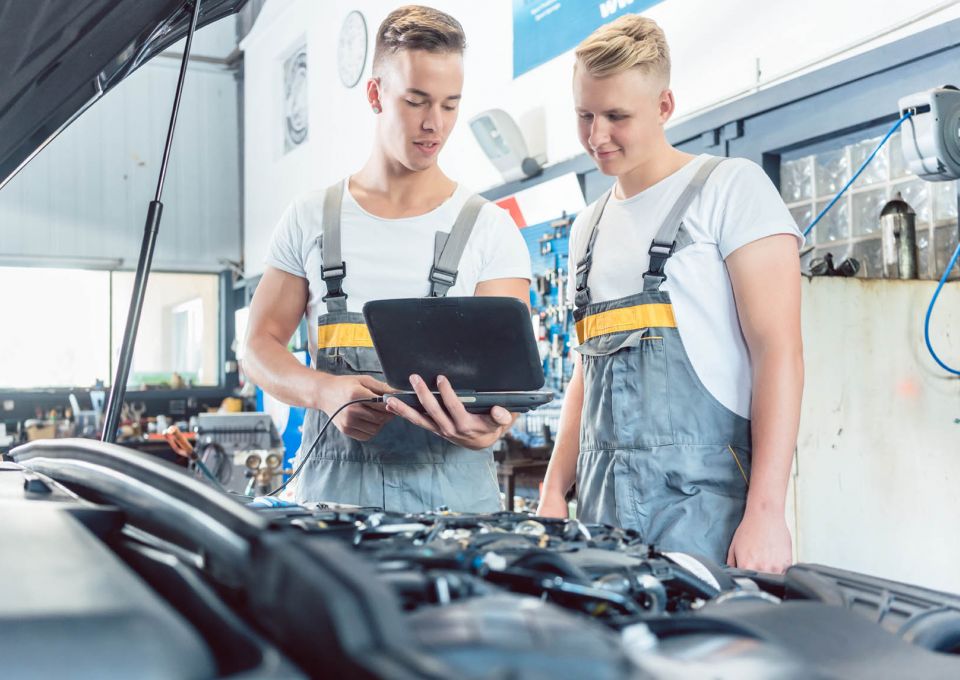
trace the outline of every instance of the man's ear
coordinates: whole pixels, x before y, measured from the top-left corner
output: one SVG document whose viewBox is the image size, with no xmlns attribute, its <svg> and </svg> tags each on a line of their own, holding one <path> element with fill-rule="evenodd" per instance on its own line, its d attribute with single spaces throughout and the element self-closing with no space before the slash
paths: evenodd
<svg viewBox="0 0 960 680">
<path fill-rule="evenodd" d="M 371 77 L 367 82 L 366 87 L 366 91 L 368 102 L 375 113 L 379 113 L 382 109 L 381 94 L 381 82 L 379 77 Z"/>
<path fill-rule="evenodd" d="M 661 125 L 665 125 L 672 116 L 676 106 L 673 91 L 668 88 L 662 90 L 659 96 L 659 121 Z"/>
</svg>

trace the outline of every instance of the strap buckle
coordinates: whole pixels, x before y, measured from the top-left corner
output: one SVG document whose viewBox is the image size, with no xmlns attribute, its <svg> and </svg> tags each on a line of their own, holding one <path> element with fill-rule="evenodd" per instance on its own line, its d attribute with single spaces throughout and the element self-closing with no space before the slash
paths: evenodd
<svg viewBox="0 0 960 680">
<path fill-rule="evenodd" d="M 430 269 L 429 279 L 432 283 L 444 285 L 451 288 L 456 283 L 458 276 L 458 271 L 451 271 L 440 269 L 435 265 Z"/>
<path fill-rule="evenodd" d="M 328 267 L 321 266 L 321 279 L 326 283 L 327 289 L 327 294 L 320 299 L 324 302 L 331 298 L 347 298 L 347 294 L 342 291 L 342 283 L 346 275 L 346 264 L 343 260 L 339 265 Z"/>
<path fill-rule="evenodd" d="M 342 282 L 346 275 L 346 263 L 342 261 L 341 264 L 330 267 L 325 267 L 321 264 L 321 280 L 326 281 L 332 279 L 338 279 Z"/>
<path fill-rule="evenodd" d="M 649 249 L 650 262 L 648 274 L 660 276 L 665 280 L 664 269 L 667 260 L 674 254 L 676 247 L 676 241 L 669 244 L 659 243 L 654 239 Z"/>
<path fill-rule="evenodd" d="M 676 246 L 676 241 L 666 244 L 657 242 L 655 239 L 651 244 L 648 253 L 652 256 L 658 256 L 665 259 L 671 256 L 675 252 Z"/>
</svg>

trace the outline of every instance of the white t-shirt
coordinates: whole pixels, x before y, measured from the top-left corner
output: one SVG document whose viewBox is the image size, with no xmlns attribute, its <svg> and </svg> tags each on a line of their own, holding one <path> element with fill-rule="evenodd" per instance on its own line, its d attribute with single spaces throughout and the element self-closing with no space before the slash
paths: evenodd
<svg viewBox="0 0 960 680">
<path fill-rule="evenodd" d="M 660 289 L 670 293 L 679 332 L 691 362 L 702 383 L 721 404 L 745 418 L 750 416 L 752 374 L 749 354 L 741 330 L 729 276 L 724 261 L 735 250 L 754 241 L 775 234 L 795 234 L 800 248 L 804 240 L 773 184 L 759 166 L 745 159 L 729 158 L 715 169 L 687 211 L 682 221 L 694 243 L 674 253 L 665 266 L 666 280 Z M 649 268 L 649 247 L 664 219 L 701 164 L 710 157 L 704 153 L 664 180 L 623 201 L 611 197 L 601 217 L 588 284 L 593 302 L 608 301 L 643 291 L 643 275 Z M 587 226 L 595 204 L 591 204 L 576 217 L 571 235 L 569 302 L 575 298 L 575 265 L 582 258 L 588 237 Z"/>
<path fill-rule="evenodd" d="M 387 219 L 375 216 L 364 210 L 345 187 L 341 212 L 341 249 L 347 272 L 343 284 L 348 311 L 360 312 L 365 302 L 372 300 L 427 296 L 430 288 L 428 277 L 433 262 L 436 231 L 449 232 L 471 192 L 459 184 L 452 196 L 435 209 L 423 215 L 398 219 Z M 322 251 L 318 239 L 322 234 L 322 220 L 325 189 L 301 195 L 288 207 L 274 231 L 266 264 L 309 281 L 308 328 L 312 328 L 319 316 L 326 313 L 326 305 L 322 300 L 327 288 L 321 278 Z M 506 211 L 491 203 L 483 207 L 461 257 L 457 282 L 448 292 L 449 296 L 473 296 L 477 282 L 505 278 L 531 278 L 531 265 L 528 251 L 519 230 Z M 309 332 L 311 356 L 316 354 L 316 333 Z"/>
</svg>

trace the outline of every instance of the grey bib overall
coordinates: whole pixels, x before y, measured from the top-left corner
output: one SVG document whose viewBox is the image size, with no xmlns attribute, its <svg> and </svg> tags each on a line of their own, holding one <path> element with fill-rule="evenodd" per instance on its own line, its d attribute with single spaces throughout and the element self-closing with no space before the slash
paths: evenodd
<svg viewBox="0 0 960 680">
<path fill-rule="evenodd" d="M 364 443 L 345 436 L 331 423 L 313 455 L 302 470 L 296 490 L 297 501 L 322 501 L 379 507 L 392 512 L 424 512 L 444 505 L 457 512 L 493 512 L 501 509 L 494 459 L 490 449 L 479 451 L 464 449 L 400 418 L 393 418 L 371 439 Z M 347 311 L 343 282 L 346 275 L 346 263 L 341 260 L 340 218 L 343 193 L 343 181 L 327 189 L 323 211 L 322 264 L 321 276 L 327 288 L 326 311 L 317 321 L 318 347 L 314 368 L 333 375 L 369 375 L 381 381 L 385 378 L 361 313 Z M 429 278 L 431 296 L 444 296 L 456 280 L 460 258 L 485 200 L 473 195 L 465 204 L 450 233 L 437 232 L 434 259 Z M 303 428 L 303 437 L 298 462 L 313 443 L 320 428 L 329 418 L 321 411 L 308 411 Z"/>
<path fill-rule="evenodd" d="M 591 303 L 588 281 L 599 222 L 610 193 L 600 198 L 589 223 L 589 237 L 584 255 L 577 265 L 575 317 L 583 368 L 584 393 L 577 472 L 578 516 L 583 521 L 609 524 L 637 530 L 645 541 L 663 549 L 697 553 L 723 563 L 733 535 L 743 515 L 750 467 L 751 436 L 750 421 L 730 411 L 713 397 L 699 379 L 685 351 L 668 293 L 661 290 L 666 262 L 676 249 L 692 242 L 682 224 L 683 215 L 722 158 L 710 158 L 700 168 L 669 213 L 650 247 L 650 268 L 644 275 L 644 291 L 611 301 Z"/>
</svg>

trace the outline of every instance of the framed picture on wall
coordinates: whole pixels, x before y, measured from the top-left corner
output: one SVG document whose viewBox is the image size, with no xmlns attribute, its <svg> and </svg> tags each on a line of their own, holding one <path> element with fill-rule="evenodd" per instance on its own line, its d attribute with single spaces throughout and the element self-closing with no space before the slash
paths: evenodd
<svg viewBox="0 0 960 680">
<path fill-rule="evenodd" d="M 295 48 L 283 62 L 283 100 L 282 105 L 284 137 L 283 149 L 285 154 L 308 141 L 309 123 L 308 84 L 307 80 L 308 68 L 306 43 L 302 43 L 299 47 Z"/>
</svg>

